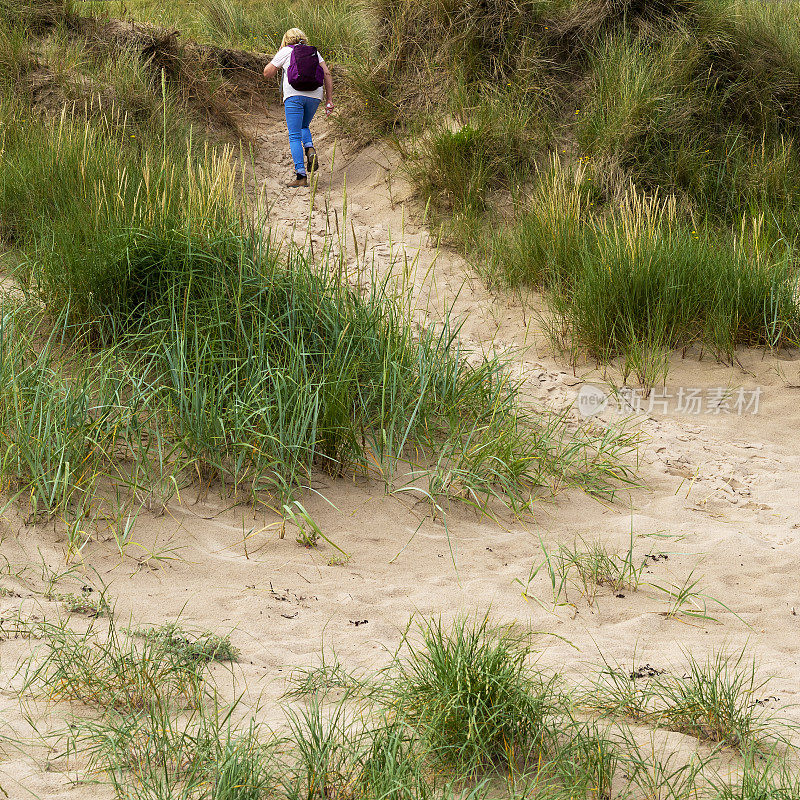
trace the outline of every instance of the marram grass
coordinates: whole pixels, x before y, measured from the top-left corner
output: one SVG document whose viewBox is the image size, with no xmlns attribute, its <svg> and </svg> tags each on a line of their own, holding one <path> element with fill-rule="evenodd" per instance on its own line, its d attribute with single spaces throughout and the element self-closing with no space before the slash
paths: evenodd
<svg viewBox="0 0 800 800">
<path fill-rule="evenodd" d="M 522 512 L 543 492 L 574 485 L 605 496 L 633 476 L 623 460 L 633 441 L 613 431 L 594 432 L 573 425 L 567 417 L 526 409 L 501 357 L 475 358 L 458 344 L 458 328 L 450 320 L 422 330 L 414 324 L 406 289 L 366 268 L 363 291 L 343 281 L 344 265 L 328 254 L 319 261 L 296 249 L 282 252 L 273 243 L 245 194 L 246 180 L 229 150 L 176 144 L 166 133 L 151 144 L 132 138 L 124 118 L 113 112 L 83 122 L 66 111 L 55 120 L 30 119 L 22 105 L 6 100 L 1 106 L 3 152 L 0 164 L 0 213 L 19 253 L 16 275 L 48 308 L 49 320 L 31 306 L 8 298 L 3 307 L 2 474 L 7 486 L 29 505 L 34 516 L 62 516 L 70 531 L 71 550 L 82 548 L 97 521 L 112 516 L 115 538 L 123 548 L 140 509 L 162 507 L 192 481 L 285 512 L 317 471 L 375 477 L 393 491 L 414 491 L 435 505 L 450 497 L 489 512 L 496 500 Z"/>
<path fill-rule="evenodd" d="M 365 139 L 390 132 L 400 141 L 412 182 L 435 224 L 492 279 L 507 286 L 531 285 L 544 290 L 556 319 L 552 329 L 560 347 L 607 364 L 621 356 L 624 374 L 651 386 L 663 380 L 670 350 L 693 345 L 730 361 L 739 346 L 796 347 L 800 330 L 795 263 L 800 232 L 797 139 L 800 128 L 800 67 L 796 15 L 791 4 L 694 0 L 674 4 L 555 0 L 442 3 L 437 0 L 371 0 L 368 5 L 378 33 L 371 60 L 351 68 L 351 125 Z M 583 173 L 580 206 L 553 191 L 554 171 Z M 653 225 L 642 226 L 642 206 L 654 206 Z"/>
<path fill-rule="evenodd" d="M 81 635 L 63 625 L 31 624 L 40 646 L 24 670 L 23 699 L 34 695 L 71 704 L 70 724 L 47 734 L 79 773 L 108 786 L 118 798 L 206 800 L 322 800 L 332 798 L 454 800 L 458 798 L 566 800 L 794 800 L 800 783 L 793 727 L 764 711 L 758 702 L 765 686 L 745 654 L 712 656 L 704 662 L 689 658 L 689 676 L 680 679 L 680 666 L 652 677 L 622 675 L 613 685 L 644 683 L 640 695 L 654 704 L 632 729 L 624 718 L 631 710 L 607 693 L 611 686 L 603 676 L 585 697 L 554 671 L 537 666 L 536 638 L 524 629 L 498 625 L 486 617 L 457 617 L 450 625 L 436 619 L 423 622 L 388 666 L 370 678 L 374 692 L 351 691 L 338 682 L 285 709 L 285 724 L 273 731 L 255 721 L 265 708 L 245 708 L 243 698 L 223 702 L 205 665 L 179 659 L 158 640 L 127 639 L 112 621 L 106 633 L 93 628 Z M 647 725 L 666 726 L 685 734 L 688 747 L 678 748 Z M 710 741 L 728 749 L 702 745 Z"/>
</svg>

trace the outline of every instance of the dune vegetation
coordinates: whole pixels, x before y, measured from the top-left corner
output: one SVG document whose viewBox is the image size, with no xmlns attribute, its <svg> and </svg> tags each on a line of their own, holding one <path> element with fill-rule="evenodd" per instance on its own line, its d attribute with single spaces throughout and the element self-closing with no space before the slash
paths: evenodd
<svg viewBox="0 0 800 800">
<path fill-rule="evenodd" d="M 551 304 L 553 337 L 563 348 L 605 362 L 621 356 L 624 368 L 650 385 L 664 376 L 664 352 L 698 343 L 729 359 L 737 346 L 793 347 L 800 329 L 796 281 L 800 48 L 791 8 L 720 0 L 371 0 L 359 5 L 338 0 L 207 0 L 203 2 L 0 0 L 0 212 L 4 289 L 0 303 L 0 478 L 4 504 L 31 526 L 48 522 L 65 534 L 67 561 L 77 560 L 101 532 L 124 556 L 138 517 L 207 491 L 264 512 L 308 547 L 326 537 L 303 505 L 315 475 L 346 476 L 411 496 L 441 518 L 456 501 L 485 514 L 530 512 L 538 499 L 568 487 L 606 498 L 635 480 L 633 436 L 530 405 L 504 357 L 466 351 L 456 322 L 420 325 L 403 279 L 362 264 L 356 280 L 348 272 L 348 238 L 320 251 L 275 242 L 249 172 L 246 109 L 269 98 L 237 82 L 234 63 L 259 67 L 297 16 L 335 68 L 344 100 L 338 131 L 353 142 L 390 141 L 403 155 L 409 181 L 451 246 L 464 249 L 487 279 L 505 288 L 536 286 Z M 479 800 L 792 800 L 800 795 L 795 727 L 768 708 L 760 667 L 743 651 L 686 657 L 672 673 L 611 664 L 582 671 L 582 686 L 536 664 L 542 638 L 521 626 L 498 626 L 488 616 L 421 619 L 410 626 L 380 672 L 354 674 L 331 662 L 293 674 L 281 730 L 270 731 L 243 699 L 225 702 L 215 681 L 241 654 L 229 637 L 179 626 L 121 627 L 110 599 L 84 594 L 45 595 L 68 613 L 60 621 L 18 618 L 13 633 L 34 646 L 14 679 L 30 708 L 69 711 L 68 724 L 42 735 L 56 760 L 124 800 Z M 555 607 L 569 585 L 593 606 L 597 591 L 637 592 L 647 563 L 633 560 L 633 532 L 628 554 L 561 549 L 533 569 L 550 572 Z M 716 621 L 682 594 L 661 588 L 673 601 L 665 619 Z"/>
<path fill-rule="evenodd" d="M 118 518 L 115 534 L 122 546 L 139 509 L 158 508 L 192 484 L 275 510 L 290 521 L 306 518 L 300 497 L 313 471 L 362 475 L 382 481 L 390 491 L 413 489 L 433 505 L 458 498 L 488 512 L 494 500 L 521 512 L 547 487 L 577 486 L 604 495 L 633 476 L 621 458 L 632 442 L 621 434 L 576 428 L 565 415 L 534 411 L 519 401 L 519 383 L 508 375 L 502 356 L 475 359 L 457 343 L 458 328 L 447 319 L 435 328 L 417 330 L 404 287 L 364 266 L 362 292 L 342 277 L 347 253 L 282 251 L 272 242 L 247 179 L 247 156 L 224 142 L 224 130 L 208 133 L 201 119 L 217 110 L 206 103 L 213 73 L 187 88 L 184 67 L 174 71 L 130 48 L 111 54 L 93 44 L 103 33 L 55 2 L 47 15 L 42 4 L 5 12 L 0 177 L 0 218 L 13 272 L 25 295 L 3 301 L 1 479 L 35 519 L 59 518 L 68 526 L 73 551 L 90 538 L 95 520 Z M 39 102 L 41 86 L 62 91 L 66 100 L 55 113 Z M 169 38 L 156 39 L 147 46 L 169 46 Z"/>
<path fill-rule="evenodd" d="M 721 654 L 704 662 L 688 657 L 689 675 L 641 675 L 611 664 L 576 690 L 533 664 L 540 643 L 528 630 L 494 625 L 485 617 L 459 617 L 447 626 L 439 619 L 416 624 L 405 636 L 390 664 L 379 673 L 352 673 L 331 662 L 295 673 L 286 692 L 286 734 L 277 735 L 236 707 L 220 704 L 208 667 L 214 659 L 236 658 L 236 653 L 198 657 L 184 642 L 199 641 L 173 626 L 166 635 L 129 637 L 112 620 L 102 631 L 93 626 L 79 634 L 65 624 L 45 623 L 31 630 L 43 645 L 24 668 L 23 696 L 31 700 L 70 704 L 78 712 L 60 738 L 65 758 L 113 789 L 117 798 L 238 800 L 343 798 L 505 798 L 541 800 L 792 800 L 800 789 L 790 738 L 793 728 L 752 701 L 766 686 L 743 654 Z M 694 740 L 696 751 L 687 759 L 658 741 L 659 731 L 677 731 Z M 732 770 L 720 748 L 734 754 L 739 766 Z"/>
<path fill-rule="evenodd" d="M 371 4 L 377 23 L 375 56 L 369 74 L 355 73 L 369 134 L 405 127 L 412 179 L 454 243 L 479 251 L 478 266 L 498 284 L 538 286 L 549 298 L 555 317 L 554 330 L 562 345 L 604 362 L 620 355 L 630 368 L 638 363 L 639 378 L 651 384 L 659 378 L 660 353 L 696 342 L 729 359 L 737 346 L 794 347 L 799 336 L 795 262 L 800 220 L 797 215 L 800 48 L 794 4 L 695 0 L 643 3 L 620 0 L 588 2 L 495 0 L 491 2 L 378 2 Z M 363 89 L 378 82 L 380 91 Z"/>
<path fill-rule="evenodd" d="M 367 0 L 359 4 L 288 1 L 267 4 L 213 0 L 196 5 L 132 0 L 124 8 L 134 18 L 182 28 L 198 37 L 273 52 L 293 14 L 301 14 L 311 36 L 341 70 L 349 111 L 338 119 L 343 132 L 357 140 L 391 139 L 401 151 L 420 199 L 451 245 L 463 249 L 488 280 L 505 287 L 529 286 L 541 290 L 550 301 L 553 340 L 575 358 L 585 355 L 603 364 L 619 358 L 625 372 L 650 385 L 664 378 L 664 353 L 695 344 L 729 360 L 738 346 L 795 347 L 800 329 L 796 299 L 795 254 L 800 229 L 797 137 L 800 123 L 800 33 L 793 3 L 722 0 L 641 3 L 630 0 L 464 0 Z M 82 4 L 114 14 L 114 3 Z"/>
</svg>

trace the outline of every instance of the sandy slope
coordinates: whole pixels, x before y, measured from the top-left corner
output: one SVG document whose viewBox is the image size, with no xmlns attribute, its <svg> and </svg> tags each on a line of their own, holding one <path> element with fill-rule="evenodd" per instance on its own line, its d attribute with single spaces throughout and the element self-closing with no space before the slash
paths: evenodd
<svg viewBox="0 0 800 800">
<path fill-rule="evenodd" d="M 800 460 L 794 440 L 800 415 L 800 361 L 747 352 L 736 367 L 693 358 L 675 359 L 668 384 L 675 393 L 679 387 L 763 388 L 758 415 L 645 413 L 637 421 L 645 437 L 640 470 L 646 484 L 610 506 L 573 492 L 541 505 L 534 520 L 497 525 L 463 510 L 452 510 L 446 526 L 423 515 L 423 510 L 361 483 L 320 479 L 319 488 L 336 508 L 312 496 L 306 504 L 328 536 L 353 556 L 347 565 L 331 566 L 332 547 L 310 550 L 297 546 L 291 533 L 279 541 L 271 518 L 254 517 L 251 509 L 188 498 L 161 517 L 140 521 L 136 546 L 122 562 L 110 543 L 92 542 L 75 572 L 61 581 L 62 591 L 99 578 L 109 585 L 118 619 L 144 625 L 181 617 L 186 623 L 231 633 L 244 656 L 233 672 L 219 666 L 214 672 L 226 696 L 242 692 L 269 722 L 281 724 L 279 698 L 291 667 L 318 664 L 321 651 L 336 652 L 344 666 L 373 669 L 388 660 L 412 614 L 453 616 L 461 611 L 491 611 L 498 619 L 515 620 L 543 632 L 541 664 L 567 671 L 575 680 L 602 659 L 680 669 L 683 649 L 699 657 L 719 649 L 749 646 L 765 673 L 777 675 L 771 691 L 784 704 L 800 701 Z M 382 270 L 404 253 L 416 266 L 413 277 L 420 314 L 436 320 L 447 305 L 464 319 L 462 338 L 476 346 L 518 347 L 515 363 L 535 396 L 559 408 L 574 400 L 584 381 L 602 383 L 602 377 L 590 364 L 574 373 L 549 351 L 531 309 L 486 289 L 461 260 L 438 252 L 414 217 L 405 189 L 390 157 L 376 148 L 350 155 L 338 148 L 332 170 L 334 139 L 323 119 L 315 123 L 322 170 L 309 225 L 309 191 L 281 187 L 292 171 L 279 109 L 259 124 L 257 169 L 278 235 L 321 247 L 330 228 L 343 227 L 343 194 L 348 197 L 347 234 Z M 601 592 L 594 608 L 573 592 L 574 607 L 547 608 L 547 582 L 538 577 L 529 589 L 544 602 L 526 601 L 516 580 L 525 580 L 540 551 L 540 539 L 551 546 L 581 537 L 624 548 L 633 530 L 637 554 L 667 554 L 648 568 L 647 581 L 664 585 L 700 578 L 697 588 L 731 609 L 708 602 L 716 622 L 666 618 L 665 596 L 651 587 L 619 598 Z M 104 793 L 89 785 L 72 785 L 58 754 L 34 744 L 12 691 L 14 662 L 29 651 L 30 643 L 7 636 L 0 646 L 0 720 L 27 739 L 22 751 L 0 744 L 0 783 L 11 797 L 99 797 Z M 29 529 L 10 517 L 3 528 L 2 556 L 20 576 L 0 578 L 13 595 L 0 598 L 1 616 L 55 614 L 58 607 L 41 599 L 42 559 L 54 569 L 64 569 L 64 539 L 50 528 Z"/>
</svg>

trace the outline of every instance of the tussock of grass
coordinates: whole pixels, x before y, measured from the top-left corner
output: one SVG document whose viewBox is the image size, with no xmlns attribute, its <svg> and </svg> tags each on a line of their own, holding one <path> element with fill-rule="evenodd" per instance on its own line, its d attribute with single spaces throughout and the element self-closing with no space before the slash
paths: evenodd
<svg viewBox="0 0 800 800">
<path fill-rule="evenodd" d="M 671 682 L 658 675 L 664 708 L 659 715 L 659 723 L 669 727 L 712 742 L 721 742 L 733 748 L 761 744 L 768 727 L 768 715 L 757 701 L 769 682 L 757 678 L 755 662 L 741 655 L 731 657 L 721 654 L 703 663 L 690 658 L 688 674 L 679 681 Z"/>
<path fill-rule="evenodd" d="M 216 800 L 257 800 L 275 792 L 278 785 L 276 745 L 255 722 L 242 726 L 235 725 L 231 718 L 234 707 L 224 707 L 215 701 L 187 715 L 176 716 L 164 704 L 154 704 L 146 713 L 128 714 L 106 711 L 100 719 L 78 719 L 73 722 L 72 746 L 88 763 L 89 771 L 106 779 L 118 797 L 127 800 L 141 800 L 206 797 Z"/>
<path fill-rule="evenodd" d="M 485 616 L 481 619 L 458 618 L 448 629 L 438 620 L 428 622 L 420 629 L 421 643 L 410 645 L 409 656 L 401 665 L 397 688 L 399 706 L 438 758 L 470 773 L 494 764 L 515 767 L 520 761 L 537 760 L 544 745 L 546 716 L 552 711 L 554 686 L 531 671 L 528 661 L 533 652 L 529 638 L 511 629 L 494 628 Z"/>
<path fill-rule="evenodd" d="M 74 112 L 90 117 L 103 117 L 113 107 L 116 112 L 115 124 L 125 124 L 129 132 L 159 138 L 164 133 L 183 140 L 193 124 L 201 128 L 212 127 L 218 137 L 240 133 L 241 110 L 267 90 L 260 75 L 266 60 L 263 56 L 198 45 L 193 42 L 179 43 L 174 31 L 78 16 L 76 10 L 86 10 L 87 2 L 37 4 L 36 19 L 47 19 L 47 24 L 39 24 L 28 14 L 0 6 L 0 87 L 32 107 L 33 115 L 57 116 L 65 105 Z"/>
<path fill-rule="evenodd" d="M 604 216 L 593 213 L 589 193 L 560 205 L 563 192 L 553 190 L 516 226 L 510 237 L 498 239 L 495 252 L 499 267 L 549 291 L 564 341 L 577 344 L 603 362 L 621 355 L 632 372 L 636 370 L 641 349 L 656 351 L 697 343 L 728 359 L 739 345 L 758 345 L 771 348 L 794 344 L 800 334 L 800 312 L 795 297 L 796 278 L 790 253 L 770 248 L 758 223 L 734 242 L 677 219 L 671 202 L 650 202 L 638 195 L 628 195 L 619 210 Z"/>
<path fill-rule="evenodd" d="M 485 209 L 488 192 L 501 186 L 509 177 L 506 172 L 508 166 L 504 156 L 505 139 L 486 128 L 478 128 L 468 124 L 455 131 L 445 129 L 428 139 L 424 146 L 428 149 L 421 157 L 415 179 L 425 197 L 434 201 L 440 207 L 449 207 L 455 209 L 465 206 Z"/>
<path fill-rule="evenodd" d="M 74 12 L 75 3 L 70 0 L 1 0 L 0 5 L 0 17 L 1 17 L 16 25 L 23 26 L 35 32 L 39 32 L 50 29 L 60 23 L 67 21 Z"/>
<path fill-rule="evenodd" d="M 748 750 L 744 755 L 741 775 L 738 779 L 716 778 L 713 782 L 713 790 L 709 793 L 712 800 L 789 800 L 800 795 L 800 776 L 779 752 L 775 751 L 764 754 L 758 751 Z"/>
<path fill-rule="evenodd" d="M 644 745 L 637 742 L 630 731 L 625 731 L 621 748 L 625 762 L 628 779 L 626 789 L 635 797 L 653 798 L 657 800 L 679 800 L 702 797 L 706 793 L 707 781 L 705 771 L 710 761 L 709 757 L 694 753 L 688 758 L 663 745 L 658 746 L 654 738 Z"/>
<path fill-rule="evenodd" d="M 622 590 L 635 591 L 639 588 L 643 572 L 647 564 L 647 558 L 638 559 L 634 555 L 634 538 L 631 534 L 629 548 L 623 552 L 612 551 L 600 542 L 589 543 L 582 541 L 572 547 L 561 545 L 551 551 L 541 542 L 543 559 L 533 564 L 525 581 L 516 579 L 523 588 L 523 597 L 538 600 L 530 587 L 539 574 L 547 578 L 553 606 L 572 605 L 569 595 L 571 589 L 575 589 L 593 606 L 600 588 L 606 588 L 615 594 Z"/>
<path fill-rule="evenodd" d="M 359 729 L 356 717 L 344 703 L 336 704 L 329 714 L 317 699 L 312 699 L 308 706 L 288 713 L 288 720 L 292 738 L 296 744 L 296 763 L 290 794 L 296 797 L 324 797 L 341 793 L 348 787 L 356 786 L 359 782 L 363 743 L 366 736 Z"/>
<path fill-rule="evenodd" d="M 533 171 L 531 156 L 547 132 L 542 130 L 537 104 L 522 104 L 517 96 L 501 87 L 471 114 L 461 113 L 452 121 L 432 121 L 411 145 L 406 145 L 407 171 L 425 203 L 442 219 L 469 219 L 487 211 L 491 197 L 500 190 L 514 194 L 530 178 Z M 463 102 L 469 104 L 468 96 Z"/>
<path fill-rule="evenodd" d="M 180 268 L 179 248 L 217 246 L 223 251 L 237 232 L 237 215 L 233 204 L 237 174 L 230 163 L 231 153 L 206 151 L 204 162 L 185 166 L 186 145 L 173 150 L 166 138 L 144 142 L 124 124 L 116 125 L 111 111 L 97 122 L 85 122 L 66 114 L 51 123 L 30 118 L 24 107 L 6 99 L 0 108 L 3 120 L 4 167 L 0 173 L 0 208 L 5 236 L 26 255 L 24 278 L 50 302 L 63 308 L 68 299 L 74 314 L 83 319 L 98 317 L 114 306 L 119 314 L 130 314 L 149 292 L 166 288 L 158 284 L 163 269 L 148 269 L 169 264 L 170 246 L 174 253 L 172 266 Z M 198 231 L 195 245 L 191 229 Z M 201 230 L 215 233 L 202 237 Z"/>
<path fill-rule="evenodd" d="M 239 650 L 232 644 L 228 635 L 222 636 L 208 631 L 196 632 L 186 630 L 176 623 L 169 623 L 153 628 L 141 628 L 134 631 L 134 635 L 143 639 L 161 643 L 177 657 L 189 663 L 229 662 L 237 661 L 240 654 Z"/>
<path fill-rule="evenodd" d="M 38 632 L 43 641 L 42 653 L 35 654 L 25 677 L 25 687 L 53 702 L 77 701 L 104 709 L 116 709 L 126 712 L 136 712 L 161 704 L 195 707 L 199 705 L 204 691 L 202 673 L 204 662 L 186 660 L 176 656 L 175 651 L 161 640 L 152 639 L 136 642 L 125 636 L 110 617 L 105 633 L 91 625 L 84 633 L 76 633 L 65 624 L 43 623 Z"/>
<path fill-rule="evenodd" d="M 345 669 L 334 653 L 332 660 L 327 660 L 323 653 L 322 663 L 318 667 L 304 668 L 299 668 L 293 671 L 290 679 L 291 687 L 285 696 L 293 698 L 301 698 L 314 695 L 324 696 L 334 690 L 341 690 L 347 692 L 351 697 L 360 693 L 367 694 L 376 684 L 366 678 L 360 677 Z"/>
<path fill-rule="evenodd" d="M 610 666 L 605 669 L 584 699 L 589 707 L 612 714 L 624 714 L 634 719 L 691 735 L 705 741 L 716 742 L 745 751 L 754 747 L 763 748 L 780 737 L 772 715 L 759 700 L 769 682 L 758 677 L 755 663 L 742 652 L 736 655 L 720 653 L 702 662 L 688 656 L 688 671 L 683 677 L 664 671 L 644 679 Z"/>
</svg>

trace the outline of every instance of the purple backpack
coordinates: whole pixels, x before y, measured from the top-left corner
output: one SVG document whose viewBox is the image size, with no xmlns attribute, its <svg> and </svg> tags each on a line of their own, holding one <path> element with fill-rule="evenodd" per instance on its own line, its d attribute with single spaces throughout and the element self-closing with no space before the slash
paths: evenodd
<svg viewBox="0 0 800 800">
<path fill-rule="evenodd" d="M 292 45 L 292 52 L 288 66 L 287 77 L 289 84 L 298 91 L 311 91 L 320 88 L 324 82 L 324 72 L 320 63 L 317 48 L 304 44 Z"/>
</svg>

